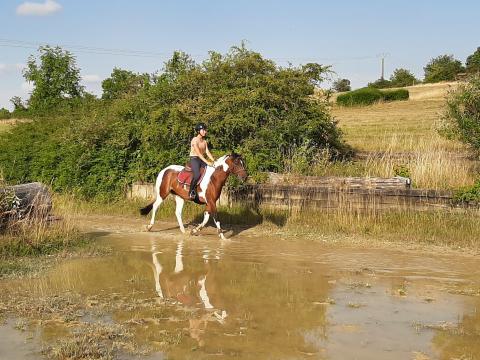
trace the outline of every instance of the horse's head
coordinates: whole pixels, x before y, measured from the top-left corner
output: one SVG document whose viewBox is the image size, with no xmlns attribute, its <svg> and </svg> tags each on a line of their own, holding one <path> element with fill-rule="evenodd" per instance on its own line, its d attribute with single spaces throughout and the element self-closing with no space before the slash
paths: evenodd
<svg viewBox="0 0 480 360">
<path fill-rule="evenodd" d="M 241 181 L 245 181 L 247 179 L 248 175 L 245 166 L 246 168 L 245 162 L 241 155 L 234 153 L 232 153 L 226 157 L 225 162 L 228 166 L 229 172 L 237 176 Z"/>
</svg>

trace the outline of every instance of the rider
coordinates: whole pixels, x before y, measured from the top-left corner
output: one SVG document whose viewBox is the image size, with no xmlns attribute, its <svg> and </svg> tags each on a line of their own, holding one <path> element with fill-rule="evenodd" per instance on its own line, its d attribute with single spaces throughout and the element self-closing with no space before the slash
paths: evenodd
<svg viewBox="0 0 480 360">
<path fill-rule="evenodd" d="M 198 180 L 200 176 L 200 168 L 204 167 L 208 164 L 209 166 L 213 166 L 214 159 L 209 150 L 208 145 L 205 138 L 207 132 L 207 128 L 206 124 L 202 123 L 198 123 L 195 127 L 196 135 L 191 141 L 190 158 L 191 166 L 193 173 L 193 175 L 190 187 L 189 196 L 191 199 L 195 199 L 196 195 L 196 187 Z M 204 154 L 206 154 L 211 161 L 211 162 L 205 158 Z"/>
</svg>

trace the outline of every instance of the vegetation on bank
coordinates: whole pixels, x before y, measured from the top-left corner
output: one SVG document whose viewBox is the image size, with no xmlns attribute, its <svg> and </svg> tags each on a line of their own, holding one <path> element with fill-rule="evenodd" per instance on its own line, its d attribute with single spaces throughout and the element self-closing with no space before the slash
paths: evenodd
<svg viewBox="0 0 480 360">
<path fill-rule="evenodd" d="M 168 165 L 185 163 L 195 123 L 202 121 L 209 125 L 209 143 L 217 155 L 235 151 L 245 156 L 249 173 L 253 176 L 260 171 L 284 171 L 286 158 L 300 151 L 306 162 L 310 161 L 311 155 L 326 148 L 333 157 L 340 157 L 349 152 L 330 113 L 327 101 L 313 97 L 314 89 L 326 76 L 329 68 L 316 64 L 284 68 L 243 47 L 233 47 L 226 55 L 213 53 L 201 64 L 196 64 L 187 54 L 177 53 L 166 63 L 163 73 L 146 78 L 144 74 L 126 74 L 117 69 L 103 83 L 105 96 L 101 99 L 95 99 L 74 86 L 57 87 L 55 94 L 46 93 L 45 86 L 36 92 L 28 110 L 35 119 L 32 123 L 20 124 L 9 132 L 0 135 L 0 163 L 6 180 L 13 183 L 27 182 L 34 180 L 50 184 L 55 191 L 75 191 L 83 197 L 110 199 L 122 196 L 126 187 L 134 181 L 153 181 L 160 169 Z M 42 60 L 52 49 L 41 49 L 40 64 L 29 67 L 29 75 L 37 88 L 37 82 L 43 84 L 59 72 L 45 65 Z M 53 54 L 63 59 L 71 59 L 70 55 L 55 50 Z M 76 90 L 68 96 L 63 95 L 68 88 Z M 70 66 L 76 68 L 72 60 Z M 43 96 L 47 101 L 39 101 Z M 69 73 L 76 73 L 73 68 Z"/>
</svg>

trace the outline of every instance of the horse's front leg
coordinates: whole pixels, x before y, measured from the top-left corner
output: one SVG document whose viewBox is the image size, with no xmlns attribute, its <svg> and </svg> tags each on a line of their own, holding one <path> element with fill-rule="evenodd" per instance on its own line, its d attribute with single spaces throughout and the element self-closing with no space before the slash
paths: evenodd
<svg viewBox="0 0 480 360">
<path fill-rule="evenodd" d="M 193 229 L 192 229 L 191 233 L 192 235 L 195 234 L 201 230 L 207 223 L 209 219 L 209 215 L 210 216 L 208 211 L 205 211 L 204 214 L 204 218 L 201 224 L 200 224 L 196 227 Z"/>
<path fill-rule="evenodd" d="M 224 231 L 221 227 L 220 222 L 218 219 L 218 214 L 215 208 L 215 210 L 212 214 L 213 219 L 215 224 L 217 228 L 217 233 L 218 231 L 219 236 L 222 240 L 226 240 L 226 239 L 223 233 Z"/>
</svg>

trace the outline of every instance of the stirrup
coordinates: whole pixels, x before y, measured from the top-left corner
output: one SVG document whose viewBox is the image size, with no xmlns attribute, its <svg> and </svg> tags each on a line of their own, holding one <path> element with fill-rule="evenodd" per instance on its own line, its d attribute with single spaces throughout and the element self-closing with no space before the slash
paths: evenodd
<svg viewBox="0 0 480 360">
<path fill-rule="evenodd" d="M 195 199 L 197 195 L 196 191 L 191 191 L 189 194 L 189 198 L 193 200 Z"/>
</svg>

